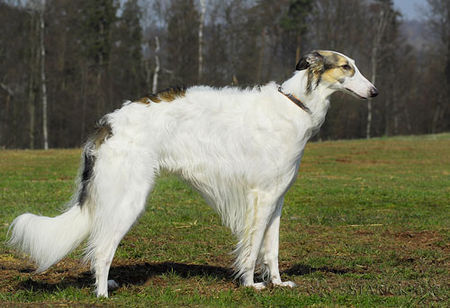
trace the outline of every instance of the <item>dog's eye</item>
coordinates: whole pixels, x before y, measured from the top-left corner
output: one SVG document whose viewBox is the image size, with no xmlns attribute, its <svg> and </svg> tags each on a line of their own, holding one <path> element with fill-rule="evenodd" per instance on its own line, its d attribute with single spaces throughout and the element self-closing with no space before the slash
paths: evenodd
<svg viewBox="0 0 450 308">
<path fill-rule="evenodd" d="M 350 65 L 346 64 L 345 64 L 341 66 L 344 70 L 350 70 L 351 69 Z"/>
</svg>

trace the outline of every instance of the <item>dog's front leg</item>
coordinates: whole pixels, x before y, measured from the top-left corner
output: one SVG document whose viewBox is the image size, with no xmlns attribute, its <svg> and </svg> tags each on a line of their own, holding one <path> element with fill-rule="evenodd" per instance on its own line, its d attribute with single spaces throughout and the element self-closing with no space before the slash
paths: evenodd
<svg viewBox="0 0 450 308">
<path fill-rule="evenodd" d="M 238 254 L 236 262 L 238 270 L 238 274 L 241 274 L 241 284 L 244 286 L 249 286 L 259 290 L 265 288 L 266 284 L 265 282 L 254 283 L 254 279 L 255 267 L 258 255 L 261 249 L 264 236 L 267 226 L 274 212 L 276 199 L 274 200 L 273 194 L 258 191 L 258 192 L 253 191 L 248 205 L 243 233 L 243 237 L 240 241 L 237 250 Z"/>
<path fill-rule="evenodd" d="M 280 221 L 283 203 L 283 198 L 281 198 L 277 205 L 276 210 L 273 215 L 266 230 L 260 254 L 262 259 L 263 265 L 268 272 L 271 282 L 275 285 L 282 286 L 295 287 L 296 285 L 293 281 L 288 281 L 282 282 L 279 271 L 278 263 L 279 241 L 279 231 Z"/>
</svg>

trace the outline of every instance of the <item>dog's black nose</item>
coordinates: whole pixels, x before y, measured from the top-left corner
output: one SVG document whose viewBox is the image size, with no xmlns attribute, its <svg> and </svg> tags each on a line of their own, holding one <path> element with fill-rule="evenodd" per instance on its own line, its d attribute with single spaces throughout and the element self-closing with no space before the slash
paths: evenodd
<svg viewBox="0 0 450 308">
<path fill-rule="evenodd" d="M 374 86 L 372 89 L 371 87 L 370 93 L 370 97 L 376 97 L 378 95 L 378 91 Z"/>
</svg>

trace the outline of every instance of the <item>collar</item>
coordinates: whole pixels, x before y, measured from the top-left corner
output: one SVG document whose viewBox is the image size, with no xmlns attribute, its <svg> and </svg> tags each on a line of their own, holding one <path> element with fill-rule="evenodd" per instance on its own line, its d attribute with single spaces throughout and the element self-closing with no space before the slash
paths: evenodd
<svg viewBox="0 0 450 308">
<path fill-rule="evenodd" d="M 291 94 L 287 94 L 282 91 L 281 86 L 278 89 L 279 92 L 289 99 L 295 104 L 303 110 L 308 113 L 311 113 L 310 109 L 298 99 L 298 98 Z"/>
</svg>

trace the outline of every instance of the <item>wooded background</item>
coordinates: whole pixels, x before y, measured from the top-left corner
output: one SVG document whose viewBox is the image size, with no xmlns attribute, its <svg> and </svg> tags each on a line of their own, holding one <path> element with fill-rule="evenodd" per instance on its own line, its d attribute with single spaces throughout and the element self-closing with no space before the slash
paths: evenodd
<svg viewBox="0 0 450 308">
<path fill-rule="evenodd" d="M 327 49 L 339 51 L 355 59 L 362 73 L 376 83 L 380 95 L 371 101 L 360 101 L 342 94 L 333 94 L 331 107 L 323 128 L 316 138 L 325 139 L 358 138 L 404 134 L 422 134 L 449 131 L 450 59 L 450 5 L 448 0 L 428 0 L 421 21 L 405 21 L 390 0 L 156 0 L 149 1 L 85 0 L 30 0 L 26 1 L 0 0 L 0 148 L 44 148 L 77 147 L 82 145 L 98 119 L 104 114 L 120 107 L 122 103 L 169 86 L 203 84 L 218 86 L 234 85 L 242 87 L 274 81 L 281 82 L 290 77 L 300 56 L 313 49 Z"/>
</svg>

